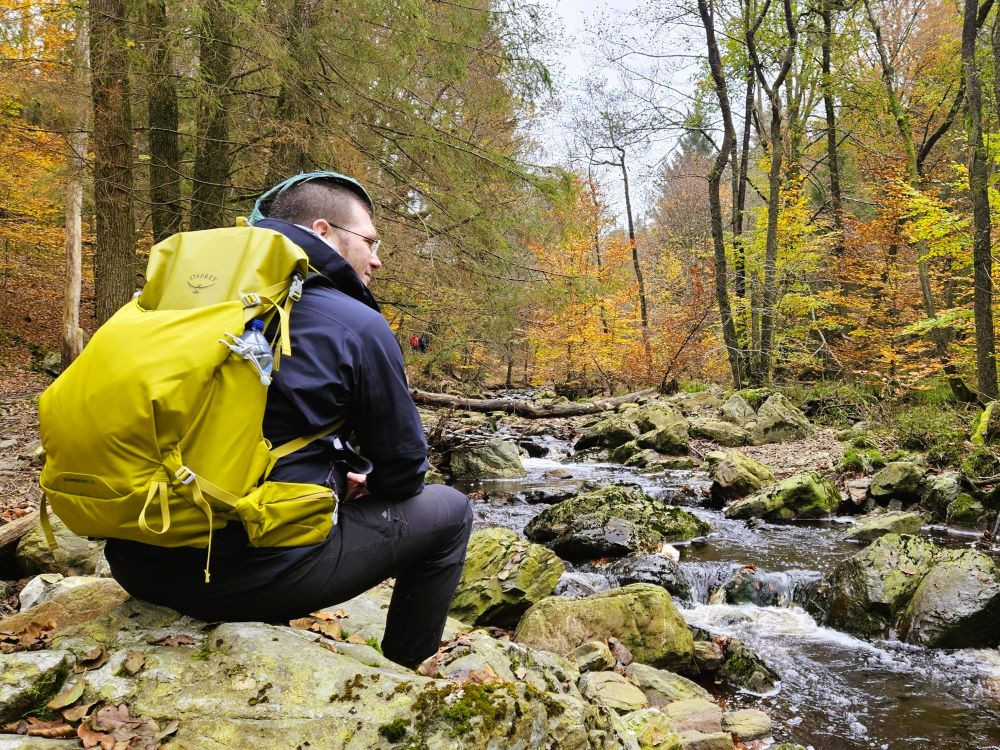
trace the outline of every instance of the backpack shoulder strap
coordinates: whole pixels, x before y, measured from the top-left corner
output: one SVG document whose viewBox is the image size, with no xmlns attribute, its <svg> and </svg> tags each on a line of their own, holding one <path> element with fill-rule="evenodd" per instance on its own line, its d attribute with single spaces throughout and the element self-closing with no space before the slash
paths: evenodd
<svg viewBox="0 0 1000 750">
<path fill-rule="evenodd" d="M 336 421 L 333 425 L 318 432 L 309 435 L 296 438 L 281 445 L 276 448 L 271 449 L 270 454 L 271 458 L 264 474 L 265 478 L 269 475 L 275 464 L 278 460 L 295 452 L 302 449 L 316 441 L 328 436 L 336 431 L 346 423 L 346 417 Z"/>
</svg>

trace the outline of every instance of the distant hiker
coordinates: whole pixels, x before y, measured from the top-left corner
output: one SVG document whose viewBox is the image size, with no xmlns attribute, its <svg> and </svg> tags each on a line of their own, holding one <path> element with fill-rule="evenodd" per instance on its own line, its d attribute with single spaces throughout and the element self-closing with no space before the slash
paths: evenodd
<svg viewBox="0 0 1000 750">
<path fill-rule="evenodd" d="M 417 334 L 414 333 L 410 338 L 409 341 L 412 350 L 416 351 L 420 346 L 420 340 Z"/>
<path fill-rule="evenodd" d="M 427 333 L 422 333 L 418 339 L 418 343 L 419 349 L 421 353 L 426 353 L 429 346 L 429 337 Z"/>
<path fill-rule="evenodd" d="M 231 521 L 215 529 L 211 552 L 211 583 L 205 583 L 206 549 L 191 547 L 162 547 L 135 541 L 109 539 L 106 554 L 115 578 L 132 595 L 207 621 L 286 621 L 343 602 L 394 576 L 395 584 L 381 647 L 386 658 L 412 668 L 437 651 L 451 601 L 462 572 L 473 517 L 466 496 L 448 486 L 423 484 L 429 458 L 422 424 L 408 390 L 401 350 L 367 285 L 382 263 L 377 254 L 381 242 L 373 222 L 374 201 L 356 179 L 332 172 L 316 172 L 289 178 L 258 198 L 250 224 L 283 235 L 307 253 L 311 272 L 291 312 L 291 355 L 282 356 L 267 392 L 262 433 L 275 446 L 322 433 L 343 421 L 341 428 L 278 460 L 268 480 L 334 487 L 340 500 L 332 530 L 322 543 L 295 547 L 250 547 L 243 524 Z M 346 441 L 353 435 L 365 459 L 353 453 Z"/>
</svg>

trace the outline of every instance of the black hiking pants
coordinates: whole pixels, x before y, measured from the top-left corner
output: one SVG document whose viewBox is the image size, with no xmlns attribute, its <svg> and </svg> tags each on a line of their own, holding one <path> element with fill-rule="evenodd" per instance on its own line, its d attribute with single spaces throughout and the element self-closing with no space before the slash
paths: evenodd
<svg viewBox="0 0 1000 750">
<path fill-rule="evenodd" d="M 246 555 L 212 553 L 212 584 L 203 583 L 204 551 L 190 548 L 167 549 L 110 539 L 106 553 L 115 578 L 132 595 L 207 621 L 251 621 L 284 622 L 353 598 L 388 578 L 396 577 L 382 645 L 384 655 L 397 663 L 413 667 L 438 649 L 452 597 L 461 577 L 473 515 L 466 495 L 445 485 L 427 485 L 421 493 L 404 501 L 388 502 L 371 495 L 340 505 L 338 524 L 323 544 L 286 551 L 246 549 Z M 265 559 L 272 575 L 283 561 L 280 572 L 249 588 L 233 584 L 260 576 L 260 561 Z M 188 570 L 187 556 L 196 569 Z"/>
</svg>

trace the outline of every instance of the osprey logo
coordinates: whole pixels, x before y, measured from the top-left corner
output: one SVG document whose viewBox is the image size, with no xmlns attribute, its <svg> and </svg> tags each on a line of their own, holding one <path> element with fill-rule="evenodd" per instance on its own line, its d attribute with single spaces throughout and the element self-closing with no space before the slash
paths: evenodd
<svg viewBox="0 0 1000 750">
<path fill-rule="evenodd" d="M 193 293 L 197 294 L 206 289 L 214 285 L 218 279 L 214 274 L 208 273 L 201 273 L 199 274 L 192 274 L 188 277 L 187 282 Z"/>
</svg>

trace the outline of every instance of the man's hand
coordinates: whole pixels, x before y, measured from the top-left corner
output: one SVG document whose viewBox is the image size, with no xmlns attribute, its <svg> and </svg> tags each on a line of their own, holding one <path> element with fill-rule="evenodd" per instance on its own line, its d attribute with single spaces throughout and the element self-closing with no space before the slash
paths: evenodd
<svg viewBox="0 0 1000 750">
<path fill-rule="evenodd" d="M 366 484 L 367 475 L 351 472 L 346 473 L 347 484 L 344 501 L 348 502 L 359 499 L 369 494 Z"/>
</svg>

